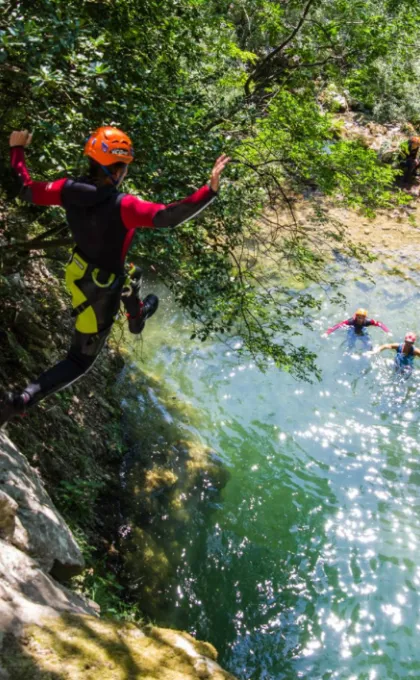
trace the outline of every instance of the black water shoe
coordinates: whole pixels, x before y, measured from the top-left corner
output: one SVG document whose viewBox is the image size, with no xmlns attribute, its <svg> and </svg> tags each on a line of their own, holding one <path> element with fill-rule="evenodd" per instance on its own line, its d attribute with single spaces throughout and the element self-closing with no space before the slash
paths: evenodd
<svg viewBox="0 0 420 680">
<path fill-rule="evenodd" d="M 157 311 L 159 303 L 159 298 L 153 294 L 148 294 L 142 303 L 137 302 L 138 306 L 138 314 L 135 316 L 128 315 L 129 330 L 134 334 L 140 334 L 144 328 L 146 320 L 152 316 Z"/>
<path fill-rule="evenodd" d="M 141 312 L 143 320 L 145 320 L 151 317 L 157 311 L 159 303 L 159 297 L 153 294 L 149 294 L 143 301 L 143 306 Z"/>
</svg>

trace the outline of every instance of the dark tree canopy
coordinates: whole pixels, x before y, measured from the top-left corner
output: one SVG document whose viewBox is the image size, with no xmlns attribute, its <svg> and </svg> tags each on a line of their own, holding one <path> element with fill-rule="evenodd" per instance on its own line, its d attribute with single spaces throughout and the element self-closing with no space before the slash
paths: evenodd
<svg viewBox="0 0 420 680">
<path fill-rule="evenodd" d="M 181 197 L 206 181 L 214 158 L 224 150 L 235 160 L 226 174 L 221 200 L 201 218 L 176 230 L 140 234 L 135 245 L 139 255 L 146 255 L 181 303 L 191 305 L 198 338 L 224 332 L 225 337 L 242 336 L 244 351 L 250 351 L 262 365 L 268 359 L 304 378 L 316 371 L 313 354 L 290 337 L 290 320 L 295 317 L 308 324 L 317 300 L 307 292 L 296 292 L 304 283 L 323 281 L 330 247 L 341 247 L 352 253 L 341 227 L 331 222 L 318 204 L 311 224 L 301 225 L 295 219 L 292 199 L 312 187 L 368 212 L 398 202 L 400 196 L 393 190 L 394 170 L 379 163 L 375 153 L 356 141 L 336 140 L 333 117 L 322 109 L 319 95 L 330 85 L 347 92 L 363 112 L 380 120 L 420 122 L 418 39 L 419 10 L 416 3 L 391 0 L 283 0 L 69 0 L 65 4 L 59 0 L 0 0 L 0 100 L 2 200 L 7 202 L 6 240 L 13 237 L 12 227 L 18 220 L 33 238 L 46 228 L 58 229 L 63 220 L 58 210 L 27 207 L 13 201 L 17 193 L 8 166 L 7 138 L 12 129 L 29 128 L 35 132 L 29 162 L 35 177 L 50 178 L 82 170 L 81 150 L 88 132 L 99 125 L 114 123 L 129 132 L 135 142 L 136 160 L 125 188 L 151 200 L 168 201 Z"/>
</svg>

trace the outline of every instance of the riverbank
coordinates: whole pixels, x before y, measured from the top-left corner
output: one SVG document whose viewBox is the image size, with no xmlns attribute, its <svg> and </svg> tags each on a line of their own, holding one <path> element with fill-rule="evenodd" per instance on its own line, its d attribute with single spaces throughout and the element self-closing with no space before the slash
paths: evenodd
<svg viewBox="0 0 420 680">
<path fill-rule="evenodd" d="M 419 185 L 416 181 L 412 186 L 407 188 L 408 204 L 389 211 L 379 210 L 375 217 L 371 219 L 362 215 L 358 216 L 351 210 L 341 208 L 336 201 L 327 201 L 326 206 L 331 217 L 337 220 L 345 227 L 346 233 L 351 241 L 362 244 L 375 255 L 384 255 L 392 258 L 395 251 L 402 248 L 415 249 L 420 243 L 420 204 L 418 198 Z M 337 133 L 340 138 L 356 140 L 377 153 L 381 159 L 397 154 L 402 144 L 408 140 L 409 136 L 417 134 L 415 129 L 411 124 L 399 125 L 392 124 L 382 125 L 368 120 L 361 115 L 353 112 L 349 111 L 336 116 Z"/>
<path fill-rule="evenodd" d="M 337 226 L 337 231 L 343 238 L 343 246 L 347 248 L 351 244 L 357 250 L 360 245 L 364 249 L 362 255 L 377 257 L 386 259 L 388 264 L 396 264 L 395 255 L 405 249 L 412 254 L 420 247 L 420 201 L 415 196 L 407 206 L 396 208 L 391 211 L 379 210 L 373 218 L 357 213 L 353 210 L 345 208 L 331 201 L 327 201 L 322 197 L 311 197 L 312 204 L 306 204 L 300 199 L 293 203 L 294 214 L 297 222 L 303 229 L 305 224 L 309 234 L 315 236 L 319 229 L 328 229 L 328 224 L 326 227 L 317 225 L 312 226 L 308 218 L 313 217 L 313 208 L 319 201 L 319 205 Z M 324 243 L 326 253 L 333 244 L 333 241 L 319 240 Z"/>
</svg>

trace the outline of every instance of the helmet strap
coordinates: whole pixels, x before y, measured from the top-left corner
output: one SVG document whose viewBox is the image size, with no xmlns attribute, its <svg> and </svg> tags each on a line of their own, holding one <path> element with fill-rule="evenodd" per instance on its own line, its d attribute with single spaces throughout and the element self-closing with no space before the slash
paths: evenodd
<svg viewBox="0 0 420 680">
<path fill-rule="evenodd" d="M 110 178 L 112 182 L 115 187 L 119 187 L 118 186 L 120 182 L 120 179 L 115 179 L 113 175 L 108 169 L 106 166 L 102 165 L 100 165 L 100 166 L 106 175 Z"/>
</svg>

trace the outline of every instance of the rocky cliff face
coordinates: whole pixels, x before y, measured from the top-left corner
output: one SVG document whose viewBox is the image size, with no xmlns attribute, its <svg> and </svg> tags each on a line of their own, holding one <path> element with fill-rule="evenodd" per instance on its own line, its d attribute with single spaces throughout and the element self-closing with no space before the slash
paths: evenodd
<svg viewBox="0 0 420 680">
<path fill-rule="evenodd" d="M 45 572 L 50 573 L 61 580 L 65 580 L 82 571 L 84 564 L 82 555 L 68 527 L 54 506 L 40 479 L 24 457 L 7 437 L 0 432 L 0 535 L 21 551 L 34 558 L 39 565 Z"/>
<path fill-rule="evenodd" d="M 142 679 L 177 680 L 208 678 L 214 680 L 233 680 L 216 662 L 217 652 L 211 645 L 197 641 L 185 633 L 148 626 L 144 628 L 111 621 L 101 621 L 95 604 L 87 601 L 60 583 L 84 568 L 83 557 L 69 528 L 54 506 L 35 470 L 4 433 L 0 431 L 0 680 L 59 680 L 64 678 L 90 680 Z"/>
</svg>

